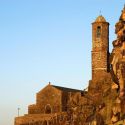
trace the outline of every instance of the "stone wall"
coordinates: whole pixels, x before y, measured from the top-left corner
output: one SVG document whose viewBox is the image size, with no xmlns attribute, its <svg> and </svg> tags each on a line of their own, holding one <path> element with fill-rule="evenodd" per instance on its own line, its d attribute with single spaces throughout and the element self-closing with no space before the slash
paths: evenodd
<svg viewBox="0 0 125 125">
<path fill-rule="evenodd" d="M 62 125 L 62 122 L 63 123 L 67 121 L 67 114 L 63 112 L 62 113 L 52 114 L 33 114 L 27 115 L 20 117 L 15 118 L 15 125 Z M 64 123 L 63 125 L 66 125 Z"/>
<path fill-rule="evenodd" d="M 62 92 L 56 89 L 50 85 L 47 86 L 39 92 L 37 93 L 36 100 L 36 105 L 30 105 L 28 108 L 28 113 L 31 114 L 37 114 L 41 113 L 43 114 L 49 112 L 47 113 L 51 112 L 49 113 L 54 113 L 62 111 L 61 105 L 62 101 L 61 99 L 62 97 Z"/>
<path fill-rule="evenodd" d="M 101 73 L 102 75 L 102 77 L 104 73 L 108 71 L 109 71 L 109 23 L 105 22 L 95 22 L 93 23 L 92 24 L 92 80 L 100 78 Z M 100 35 L 98 38 L 97 33 L 98 27 L 100 27 Z"/>
</svg>

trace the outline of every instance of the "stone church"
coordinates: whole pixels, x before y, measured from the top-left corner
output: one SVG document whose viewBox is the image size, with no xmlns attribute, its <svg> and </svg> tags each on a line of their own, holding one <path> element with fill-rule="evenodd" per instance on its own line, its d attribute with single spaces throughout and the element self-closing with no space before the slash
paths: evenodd
<svg viewBox="0 0 125 125">
<path fill-rule="evenodd" d="M 36 103 L 32 105 L 29 105 L 28 109 L 28 113 L 23 116 L 17 117 L 15 119 L 15 125 L 125 125 L 125 7 L 124 7 L 121 14 L 119 19 L 115 26 L 115 31 L 117 38 L 112 42 L 113 48 L 111 54 L 109 51 L 109 24 L 102 15 L 98 16 L 92 24 L 92 48 L 91 52 L 92 62 L 92 78 L 89 82 L 88 89 L 86 90 L 80 90 L 53 85 L 50 83 L 44 88 L 36 94 Z"/>
</svg>

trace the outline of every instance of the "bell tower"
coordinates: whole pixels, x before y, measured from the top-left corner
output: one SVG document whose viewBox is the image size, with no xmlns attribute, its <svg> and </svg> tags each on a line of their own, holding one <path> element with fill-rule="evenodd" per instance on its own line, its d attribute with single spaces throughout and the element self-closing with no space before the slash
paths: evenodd
<svg viewBox="0 0 125 125">
<path fill-rule="evenodd" d="M 105 73 L 107 73 L 109 69 L 109 58 L 108 60 L 109 56 L 109 24 L 102 15 L 101 15 L 96 18 L 96 19 L 92 24 L 92 53 L 91 51 L 92 57 L 92 80 L 97 80 L 105 75 Z"/>
</svg>

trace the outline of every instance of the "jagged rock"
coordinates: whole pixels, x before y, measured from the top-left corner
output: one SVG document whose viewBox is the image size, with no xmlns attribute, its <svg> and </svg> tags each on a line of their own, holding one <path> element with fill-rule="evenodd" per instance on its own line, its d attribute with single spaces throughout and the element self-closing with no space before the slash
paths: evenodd
<svg viewBox="0 0 125 125">
<path fill-rule="evenodd" d="M 36 98 L 36 104 L 30 105 L 28 108 L 28 114 L 20 117 L 15 117 L 15 125 L 73 125 L 125 125 L 125 6 L 119 20 L 115 26 L 115 32 L 117 36 L 117 39 L 113 41 L 113 49 L 111 55 L 109 52 L 109 24 L 102 15 L 98 16 L 96 20 L 92 24 L 92 78 L 89 82 L 88 91 L 84 90 L 80 90 L 51 85 L 50 83 L 44 88 L 39 92 L 37 93 Z"/>
</svg>

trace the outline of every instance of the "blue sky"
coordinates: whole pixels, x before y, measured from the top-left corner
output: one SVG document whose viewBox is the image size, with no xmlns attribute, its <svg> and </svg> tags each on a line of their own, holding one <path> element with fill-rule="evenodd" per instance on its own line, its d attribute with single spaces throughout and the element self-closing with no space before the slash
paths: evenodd
<svg viewBox="0 0 125 125">
<path fill-rule="evenodd" d="M 124 5 L 125 1 L 121 0 L 85 0 L 20 0 L 0 0 L 0 87 L 0 125 L 13 125 L 14 117 L 17 116 L 17 108 L 20 107 L 20 115 L 27 114 L 27 106 L 30 104 L 35 103 L 35 94 L 46 85 L 47 85 L 49 81 L 53 84 L 61 86 L 70 87 L 80 89 L 84 89 L 88 84 L 88 82 L 91 78 L 91 24 L 96 18 L 99 15 L 100 9 L 102 14 L 110 24 L 110 51 L 112 48 L 112 42 L 116 37 L 114 33 L 114 25 L 118 20 Z"/>
</svg>

